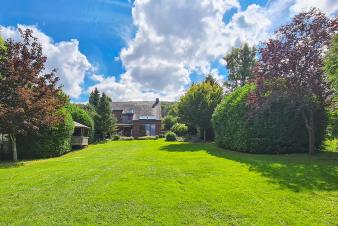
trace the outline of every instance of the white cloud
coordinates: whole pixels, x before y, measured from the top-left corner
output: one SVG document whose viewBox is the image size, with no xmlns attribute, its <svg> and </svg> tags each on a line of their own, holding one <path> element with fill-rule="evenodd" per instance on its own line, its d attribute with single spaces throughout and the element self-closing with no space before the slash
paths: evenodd
<svg viewBox="0 0 338 226">
<path fill-rule="evenodd" d="M 90 80 L 97 82 L 94 86 L 88 88 L 87 93 L 95 87 L 111 96 L 113 100 L 152 100 L 157 97 L 167 100 L 174 100 L 182 94 L 191 81 L 189 76 L 193 73 L 206 74 L 212 72 L 218 80 L 223 82 L 224 78 L 216 69 L 211 67 L 211 62 L 218 62 L 222 65 L 226 65 L 222 57 L 233 47 L 247 42 L 251 45 L 255 45 L 269 37 L 278 26 L 291 18 L 294 14 L 312 7 L 317 7 L 331 15 L 338 9 L 338 2 L 334 0 L 271 0 L 265 7 L 253 4 L 243 10 L 238 0 L 207 0 L 193 1 L 171 0 L 136 0 L 133 5 L 132 13 L 133 21 L 137 31 L 134 38 L 130 38 L 130 32 L 128 27 L 120 32 L 124 38 L 127 46 L 121 50 L 120 55 L 111 60 L 122 62 L 126 72 L 118 76 L 106 76 L 96 73 L 99 69 L 99 65 L 90 64 L 87 59 L 79 50 L 79 44 L 77 40 L 73 40 L 56 43 L 49 37 L 33 26 L 29 26 L 38 37 L 44 48 L 45 53 L 48 57 L 48 68 L 59 68 L 59 75 L 66 91 L 71 97 L 79 97 L 82 92 L 82 87 L 86 72 L 91 72 Z M 18 38 L 18 34 L 15 28 L 7 27 L 2 27 L 4 36 Z M 228 23 L 224 24 L 223 17 L 231 9 L 237 10 Z M 103 0 L 115 4 L 114 0 Z"/>
<path fill-rule="evenodd" d="M 69 95 L 74 98 L 79 97 L 82 93 L 82 85 L 84 81 L 85 75 L 92 67 L 88 61 L 85 55 L 82 54 L 79 49 L 79 43 L 77 39 L 72 39 L 69 41 L 64 41 L 56 43 L 48 36 L 41 31 L 35 26 L 18 25 L 18 28 L 24 29 L 28 28 L 33 30 L 33 34 L 43 46 L 43 52 L 47 57 L 46 70 L 50 71 L 55 68 L 57 69 L 57 74 L 60 78 L 60 82 L 63 86 L 64 91 Z M 17 28 L 11 27 L 6 27 L 0 26 L 1 34 L 5 39 L 10 38 L 16 40 L 21 39 Z"/>
<path fill-rule="evenodd" d="M 96 81 L 100 82 L 104 81 L 104 75 L 100 75 L 93 73 L 90 78 L 94 81 Z"/>
<path fill-rule="evenodd" d="M 191 1 L 169 0 L 138 0 L 134 2 L 134 7 L 132 12 L 134 24 L 137 28 L 136 38 L 129 42 L 127 48 L 121 49 L 120 59 L 127 71 L 121 75 L 120 82 L 112 77 L 94 85 L 115 99 L 122 100 L 147 99 L 153 99 L 157 97 L 169 100 L 173 100 L 179 96 L 190 82 L 190 74 L 194 71 L 200 72 L 206 74 L 211 70 L 210 62 L 215 59 L 221 56 L 228 50 L 229 46 L 227 42 L 224 42 L 224 37 L 227 33 L 223 18 L 224 13 L 231 8 L 239 8 L 241 4 L 236 0 L 211 0 Z"/>
<path fill-rule="evenodd" d="M 212 69 L 210 73 L 212 76 L 216 81 L 219 85 L 223 86 L 225 80 L 223 76 L 221 76 L 218 69 Z"/>
<path fill-rule="evenodd" d="M 288 11 L 294 0 L 275 1 L 264 7 L 253 4 L 242 10 L 238 0 L 211 0 L 191 1 L 169 0 L 136 0 L 132 12 L 134 24 L 138 28 L 134 39 L 130 40 L 126 48 L 122 49 L 119 58 L 124 66 L 126 71 L 118 81 L 112 77 L 106 79 L 89 88 L 89 91 L 96 87 L 105 92 L 115 100 L 153 99 L 157 97 L 168 100 L 173 100 L 183 93 L 190 81 L 190 74 L 194 72 L 205 74 L 216 71 L 219 81 L 223 77 L 209 63 L 217 61 L 223 64 L 222 58 L 233 46 L 238 46 L 244 42 L 254 45 L 264 40 L 269 36 L 277 21 L 281 19 L 283 14 Z M 238 9 L 228 24 L 224 23 L 223 18 L 226 12 L 233 8 Z"/>
<path fill-rule="evenodd" d="M 322 11 L 328 14 L 328 15 L 332 15 L 334 13 L 338 11 L 338 1 L 336 0 L 296 0 L 295 4 L 290 7 L 291 14 L 293 15 L 303 11 L 308 10 L 314 7 L 318 8 Z"/>
</svg>

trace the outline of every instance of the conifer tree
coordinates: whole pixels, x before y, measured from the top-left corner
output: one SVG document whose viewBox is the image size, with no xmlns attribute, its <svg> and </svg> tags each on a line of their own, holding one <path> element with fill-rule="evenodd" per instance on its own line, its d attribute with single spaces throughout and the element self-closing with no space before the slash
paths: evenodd
<svg viewBox="0 0 338 226">
<path fill-rule="evenodd" d="M 93 106 L 96 110 L 98 106 L 100 101 L 100 94 L 97 88 L 95 88 L 90 94 L 89 100 L 89 104 Z"/>
<path fill-rule="evenodd" d="M 111 101 L 109 97 L 107 97 L 105 93 L 103 93 L 100 99 L 99 104 L 97 108 L 97 112 L 99 116 L 97 122 L 97 131 L 101 138 L 104 139 L 111 136 L 111 135 L 115 130 L 116 119 L 112 113 L 111 107 L 110 103 Z"/>
</svg>

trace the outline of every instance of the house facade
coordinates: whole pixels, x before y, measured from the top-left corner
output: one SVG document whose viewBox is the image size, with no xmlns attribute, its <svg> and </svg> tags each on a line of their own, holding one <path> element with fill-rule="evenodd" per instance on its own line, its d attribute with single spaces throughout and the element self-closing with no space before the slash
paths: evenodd
<svg viewBox="0 0 338 226">
<path fill-rule="evenodd" d="M 122 136 L 130 136 L 134 137 L 149 136 L 155 136 L 160 134 L 161 128 L 161 106 L 160 102 L 158 98 L 154 101 L 139 101 L 117 102 L 112 102 L 111 104 L 113 113 L 117 120 L 117 124 L 118 134 Z"/>
</svg>

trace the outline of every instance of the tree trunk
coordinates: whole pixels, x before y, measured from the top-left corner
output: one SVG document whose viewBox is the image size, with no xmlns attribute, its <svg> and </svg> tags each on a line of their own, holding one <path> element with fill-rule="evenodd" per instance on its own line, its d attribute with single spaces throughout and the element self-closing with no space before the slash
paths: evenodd
<svg viewBox="0 0 338 226">
<path fill-rule="evenodd" d="M 14 134 L 9 134 L 9 137 L 11 141 L 12 153 L 12 159 L 15 163 L 17 160 L 17 154 L 16 139 L 16 135 Z"/>
<path fill-rule="evenodd" d="M 204 144 L 206 141 L 206 129 L 204 127 Z"/>
<path fill-rule="evenodd" d="M 313 128 L 309 129 L 308 128 L 309 140 L 309 154 L 312 155 L 315 153 L 315 132 Z"/>
<path fill-rule="evenodd" d="M 312 109 L 311 111 L 310 109 L 308 117 L 304 111 L 302 113 L 306 128 L 307 128 L 309 143 L 309 154 L 312 155 L 315 153 L 315 136 L 314 115 Z"/>
</svg>

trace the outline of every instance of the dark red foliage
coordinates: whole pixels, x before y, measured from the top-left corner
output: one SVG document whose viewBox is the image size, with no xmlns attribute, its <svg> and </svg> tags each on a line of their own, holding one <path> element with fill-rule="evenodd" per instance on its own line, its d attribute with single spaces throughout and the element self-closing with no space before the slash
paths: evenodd
<svg viewBox="0 0 338 226">
<path fill-rule="evenodd" d="M 249 99 L 252 104 L 260 105 L 264 98 L 266 92 L 278 92 L 276 97 L 280 96 L 281 92 L 289 95 L 294 101 L 298 101 L 307 96 L 321 103 L 326 103 L 328 99 L 330 92 L 327 80 L 323 70 L 323 61 L 325 52 L 331 41 L 333 34 L 338 31 L 338 21 L 337 17 L 330 19 L 317 9 L 313 9 L 308 12 L 297 14 L 290 23 L 278 29 L 273 38 L 269 39 L 259 50 L 260 60 L 254 69 L 255 81 L 257 88 L 257 92 Z"/>
<path fill-rule="evenodd" d="M 257 113 L 261 108 L 270 108 L 272 103 L 277 102 L 281 99 L 286 100 L 294 106 L 294 110 L 302 115 L 307 130 L 309 135 L 309 151 L 311 154 L 315 151 L 314 145 L 315 129 L 316 121 L 315 123 L 316 114 L 324 109 L 329 102 L 331 93 L 327 77 L 323 70 L 323 62 L 325 54 L 334 34 L 338 32 L 338 18 L 329 18 L 317 9 L 312 10 L 296 15 L 290 23 L 279 28 L 272 38 L 262 45 L 259 51 L 260 59 L 254 69 L 254 81 L 256 85 L 256 91 L 249 96 L 248 102 L 253 109 L 253 114 Z"/>
<path fill-rule="evenodd" d="M 1 132 L 15 135 L 27 132 L 37 132 L 41 127 L 54 125 L 61 120 L 55 113 L 64 104 L 62 98 L 60 98 L 60 87 L 57 87 L 58 77 L 55 76 L 55 69 L 50 73 L 45 73 L 45 66 L 46 58 L 42 52 L 42 46 L 32 34 L 31 30 L 28 29 L 24 31 L 20 30 L 22 40 L 17 42 L 10 39 L 6 41 L 7 48 L 4 59 L 0 63 L 0 124 Z"/>
</svg>

